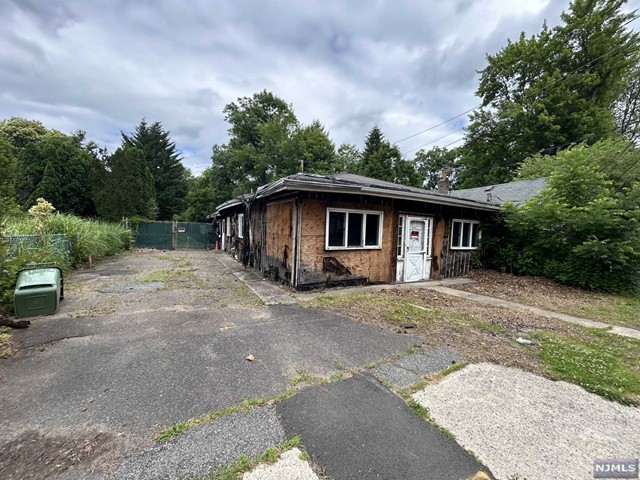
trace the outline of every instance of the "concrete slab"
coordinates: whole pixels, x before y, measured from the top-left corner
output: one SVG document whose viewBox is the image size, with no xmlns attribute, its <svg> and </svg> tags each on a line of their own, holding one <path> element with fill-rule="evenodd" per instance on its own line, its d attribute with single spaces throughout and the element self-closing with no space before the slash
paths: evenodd
<svg viewBox="0 0 640 480">
<path fill-rule="evenodd" d="M 449 347 L 442 346 L 440 347 L 434 347 L 404 357 L 393 363 L 397 366 L 415 373 L 421 377 L 428 374 L 437 373 L 462 361 L 461 355 L 457 352 Z"/>
<path fill-rule="evenodd" d="M 261 465 L 252 471 L 248 472 L 243 475 L 243 480 L 319 480 L 319 478 L 312 470 L 307 461 L 300 459 L 301 452 L 298 448 L 294 448 L 283 453 L 278 461 L 272 465 Z"/>
<path fill-rule="evenodd" d="M 394 364 L 382 364 L 373 369 L 371 373 L 379 380 L 384 383 L 389 383 L 395 387 L 400 388 L 404 388 L 412 385 L 421 380 L 421 376 L 415 373 Z"/>
<path fill-rule="evenodd" d="M 264 407 L 247 413 L 227 416 L 191 429 L 164 444 L 156 445 L 141 451 L 130 457 L 110 475 L 103 477 L 103 480 L 178 480 L 205 475 L 219 467 L 233 462 L 242 454 L 252 457 L 262 454 L 269 446 L 281 444 L 285 440 L 283 431 L 277 419 L 273 407 Z"/>
<path fill-rule="evenodd" d="M 298 434 L 314 462 L 325 468 L 326 474 L 340 480 L 370 479 L 405 480 L 421 480 L 466 479 L 482 471 L 489 472 L 475 458 L 435 427 L 413 414 L 404 401 L 384 387 L 371 376 L 358 375 L 347 380 L 306 390 L 278 404 L 276 408 L 287 436 Z"/>
<path fill-rule="evenodd" d="M 280 286 L 263 277 L 257 270 L 250 268 L 246 268 L 228 255 L 221 253 L 214 257 L 227 269 L 234 275 L 243 282 L 263 301 L 265 305 L 289 305 L 297 303 L 297 299 L 288 293 Z"/>
</svg>

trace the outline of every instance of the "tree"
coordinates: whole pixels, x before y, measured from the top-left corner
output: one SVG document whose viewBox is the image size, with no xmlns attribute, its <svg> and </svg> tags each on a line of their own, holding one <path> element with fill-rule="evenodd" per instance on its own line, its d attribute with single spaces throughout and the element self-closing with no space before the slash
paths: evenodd
<svg viewBox="0 0 640 480">
<path fill-rule="evenodd" d="M 300 171 L 319 174 L 328 174 L 335 173 L 340 166 L 336 162 L 335 145 L 330 139 L 326 130 L 318 120 L 314 120 L 311 125 L 301 127 L 297 129 L 293 135 L 292 144 L 294 147 L 293 157 L 300 160 Z"/>
<path fill-rule="evenodd" d="M 491 256 L 499 267 L 521 274 L 543 275 L 561 282 L 583 288 L 619 292 L 640 290 L 640 181 L 620 182 L 620 173 L 639 163 L 638 151 L 634 152 L 632 164 L 624 163 L 612 170 L 612 143 L 609 139 L 592 146 L 582 145 L 558 153 L 548 175 L 547 186 L 540 194 L 518 207 L 507 205 L 505 212 L 505 228 L 501 237 L 489 242 L 495 247 Z M 537 157 L 545 162 L 538 166 L 546 170 L 550 165 L 544 157 Z M 620 157 L 614 156 L 613 161 L 618 162 Z"/>
<path fill-rule="evenodd" d="M 250 191 L 260 186 L 282 177 L 303 171 L 322 174 L 336 172 L 341 165 L 335 163 L 335 147 L 324 128 L 319 121 L 315 121 L 310 125 L 304 126 L 299 123 L 290 105 L 270 92 L 262 91 L 250 97 L 242 97 L 224 107 L 225 118 L 230 125 L 229 131 L 230 139 L 226 145 L 214 145 L 212 153 L 212 171 L 213 197 L 217 205 L 228 199 Z"/>
<path fill-rule="evenodd" d="M 214 209 L 221 201 L 216 203 L 217 199 L 214 190 L 213 168 L 207 168 L 198 176 L 192 179 L 187 197 L 189 206 L 184 215 L 185 221 L 204 222 L 209 214 L 213 213 Z"/>
<path fill-rule="evenodd" d="M 10 142 L 14 149 L 14 155 L 18 155 L 23 148 L 27 145 L 38 141 L 48 134 L 52 134 L 64 135 L 60 132 L 47 128 L 39 121 L 16 117 L 12 117 L 0 122 L 0 135 L 4 135 Z"/>
<path fill-rule="evenodd" d="M 416 152 L 414 160 L 416 170 L 423 181 L 422 187 L 428 189 L 436 189 L 442 171 L 445 171 L 448 175 L 451 187 L 456 184 L 457 176 L 457 163 L 459 159 L 459 148 L 448 149 L 435 146 L 429 150 L 422 149 Z"/>
<path fill-rule="evenodd" d="M 335 163 L 337 172 L 341 171 L 345 171 L 353 173 L 357 172 L 359 163 L 361 157 L 361 153 L 355 145 L 345 143 L 340 145 L 336 153 Z"/>
<path fill-rule="evenodd" d="M 392 146 L 384 137 L 378 126 L 374 126 L 367 136 L 358 167 L 358 173 L 364 176 L 411 186 L 417 186 L 421 185 L 421 181 L 414 168 L 413 164 L 403 159 L 399 150 L 396 146 Z"/>
<path fill-rule="evenodd" d="M 17 208 L 15 197 L 14 181 L 16 166 L 16 160 L 14 156 L 12 147 L 8 140 L 0 135 L 0 218 L 7 216 L 15 212 Z"/>
<path fill-rule="evenodd" d="M 544 24 L 540 33 L 529 38 L 522 34 L 517 42 L 510 42 L 497 54 L 487 56 L 488 65 L 481 73 L 480 84 L 476 94 L 482 98 L 482 107 L 471 115 L 461 156 L 464 169 L 461 173 L 462 185 L 466 187 L 509 181 L 524 158 L 535 153 L 553 154 L 570 144 L 586 142 L 591 144 L 610 135 L 614 130 L 613 105 L 625 89 L 627 76 L 638 60 L 638 35 L 625 27 L 633 15 L 620 11 L 625 0 L 573 0 L 568 11 L 562 14 L 563 23 L 551 30 Z"/>
<path fill-rule="evenodd" d="M 640 152 L 633 142 L 628 141 L 621 137 L 612 137 L 600 141 L 590 146 L 585 143 L 571 147 L 556 156 L 543 155 L 539 154 L 526 159 L 519 168 L 517 178 L 522 180 L 543 177 L 550 177 L 558 167 L 558 162 L 573 158 L 577 156 L 588 155 L 591 160 L 598 165 L 598 171 L 603 173 L 616 191 L 620 192 L 625 188 L 631 187 L 636 183 L 640 182 Z"/>
<path fill-rule="evenodd" d="M 148 167 L 153 177 L 157 203 L 159 220 L 170 220 L 184 211 L 186 207 L 186 197 L 188 189 L 188 171 L 182 164 L 174 142 L 171 141 L 169 132 L 165 130 L 160 122 L 154 122 L 149 126 L 144 118 L 137 127 L 132 135 L 122 134 L 122 147 L 134 147 L 142 151 Z"/>
<path fill-rule="evenodd" d="M 112 221 L 118 221 L 123 217 L 131 218 L 136 217 L 146 219 L 154 219 L 157 214 L 154 181 L 145 159 L 144 152 L 134 147 L 126 147 L 117 149 L 106 161 L 108 170 L 102 189 L 97 193 L 96 200 L 97 211 L 100 217 Z"/>
<path fill-rule="evenodd" d="M 86 215 L 93 210 L 91 195 L 91 187 L 88 176 L 88 166 L 91 161 L 90 157 L 84 149 L 79 148 L 73 138 L 58 134 L 47 134 L 40 140 L 26 145 L 20 152 L 15 183 L 17 200 L 23 206 L 33 205 L 37 198 L 45 198 L 53 204 L 59 212 Z"/>
<path fill-rule="evenodd" d="M 627 87 L 616 104 L 615 109 L 616 123 L 619 131 L 624 137 L 630 141 L 638 142 L 640 138 L 640 65 L 637 65 L 627 78 Z"/>
</svg>

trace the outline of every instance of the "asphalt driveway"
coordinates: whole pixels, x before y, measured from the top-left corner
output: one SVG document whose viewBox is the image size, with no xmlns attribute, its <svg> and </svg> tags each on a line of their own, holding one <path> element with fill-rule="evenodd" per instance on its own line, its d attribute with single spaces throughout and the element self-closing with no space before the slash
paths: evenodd
<svg viewBox="0 0 640 480">
<path fill-rule="evenodd" d="M 153 435 L 163 427 L 249 398 L 273 396 L 290 388 L 290 380 L 302 371 L 314 375 L 329 375 L 341 368 L 359 367 L 386 358 L 422 341 L 417 337 L 395 333 L 321 311 L 294 306 L 266 306 L 216 259 L 216 254 L 209 251 L 168 252 L 148 251 L 125 254 L 86 271 L 73 273 L 66 281 L 66 298 L 56 316 L 35 318 L 30 328 L 13 334 L 21 349 L 18 355 L 0 363 L 0 478 L 73 478 L 101 473 L 119 463 L 123 457 L 153 443 Z M 244 359 L 253 354 L 255 361 Z"/>
</svg>

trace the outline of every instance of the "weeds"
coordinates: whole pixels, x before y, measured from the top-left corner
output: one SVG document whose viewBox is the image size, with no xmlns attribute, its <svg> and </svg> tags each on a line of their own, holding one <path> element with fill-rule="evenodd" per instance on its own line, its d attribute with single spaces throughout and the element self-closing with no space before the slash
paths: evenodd
<svg viewBox="0 0 640 480">
<path fill-rule="evenodd" d="M 10 333 L 8 333 L 12 330 L 8 327 L 0 326 L 0 358 L 7 358 L 15 354 L 16 350 L 14 348 Z"/>
<path fill-rule="evenodd" d="M 261 464 L 266 463 L 272 464 L 276 462 L 281 454 L 289 450 L 300 446 L 300 438 L 296 436 L 282 443 L 278 446 L 271 446 L 262 454 L 254 458 L 250 458 L 245 455 L 240 455 L 234 463 L 220 468 L 205 477 L 207 480 L 239 480 L 245 472 L 252 470 Z"/>
<path fill-rule="evenodd" d="M 155 440 L 159 442 L 164 442 L 181 433 L 195 426 L 215 420 L 222 417 L 240 413 L 245 413 L 266 405 L 272 403 L 276 403 L 285 399 L 293 395 L 296 391 L 292 389 L 284 392 L 274 397 L 266 398 L 257 398 L 245 400 L 239 405 L 234 405 L 206 413 L 197 417 L 184 421 L 179 422 L 165 429 L 155 436 Z"/>
</svg>

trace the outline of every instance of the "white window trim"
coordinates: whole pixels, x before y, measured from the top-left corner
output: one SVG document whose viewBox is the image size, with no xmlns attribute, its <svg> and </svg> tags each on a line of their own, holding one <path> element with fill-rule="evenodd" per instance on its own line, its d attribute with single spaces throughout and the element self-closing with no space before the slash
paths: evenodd
<svg viewBox="0 0 640 480">
<path fill-rule="evenodd" d="M 461 246 L 454 246 L 453 243 L 454 239 L 453 232 L 455 222 L 458 222 L 462 224 L 466 223 L 474 225 L 472 229 L 480 228 L 480 221 L 475 220 L 463 219 L 452 219 L 450 234 L 450 250 L 478 250 L 481 237 L 481 228 L 478 232 L 478 245 L 474 247 L 472 246 L 465 247 Z M 463 228 L 461 224 L 461 236 L 462 234 Z"/>
<path fill-rule="evenodd" d="M 226 229 L 225 233 L 227 236 L 231 236 L 231 219 L 232 218 L 228 217 L 226 219 Z"/>
<path fill-rule="evenodd" d="M 325 233 L 325 250 L 382 250 L 382 235 L 383 229 L 384 215 L 383 211 L 353 209 L 327 208 L 326 212 Z M 344 246 L 329 246 L 329 221 L 331 212 L 345 213 L 370 214 L 379 216 L 379 223 L 377 245 L 373 246 L 358 246 L 354 247 Z M 366 215 L 363 215 L 363 235 L 366 235 Z M 348 238 L 348 220 L 345 224 L 345 239 Z"/>
<path fill-rule="evenodd" d="M 243 238 L 244 220 L 244 215 L 245 214 L 241 213 L 237 215 L 237 224 L 238 238 Z"/>
</svg>

